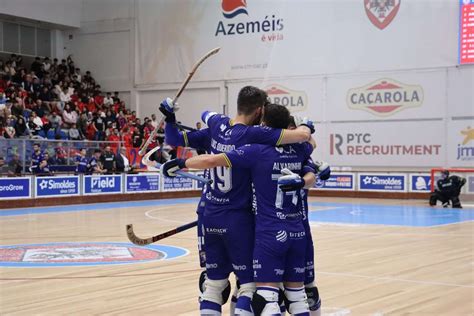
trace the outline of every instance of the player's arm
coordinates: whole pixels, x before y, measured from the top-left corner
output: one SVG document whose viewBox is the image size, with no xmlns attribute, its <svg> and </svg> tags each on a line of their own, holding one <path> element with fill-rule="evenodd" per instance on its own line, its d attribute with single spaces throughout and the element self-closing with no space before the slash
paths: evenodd
<svg viewBox="0 0 474 316">
<path fill-rule="evenodd" d="M 208 148 L 207 144 L 210 142 L 210 136 L 208 128 L 189 132 L 180 132 L 176 124 L 174 123 L 167 123 L 165 127 L 165 139 L 166 143 L 172 146 L 179 146 L 197 148 Z"/>
<path fill-rule="evenodd" d="M 307 172 L 303 177 L 304 183 L 304 189 L 308 189 L 314 187 L 314 185 L 316 181 L 316 177 L 315 173 L 311 172 Z"/>
</svg>

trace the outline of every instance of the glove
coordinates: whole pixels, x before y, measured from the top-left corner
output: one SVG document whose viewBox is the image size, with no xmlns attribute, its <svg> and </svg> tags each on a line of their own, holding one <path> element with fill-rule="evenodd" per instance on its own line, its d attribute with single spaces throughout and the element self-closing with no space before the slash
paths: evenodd
<svg viewBox="0 0 474 316">
<path fill-rule="evenodd" d="M 331 172 L 329 164 L 327 162 L 319 161 L 314 162 L 314 163 L 317 168 L 318 177 L 322 180 L 326 180 L 330 178 Z"/>
<path fill-rule="evenodd" d="M 313 121 L 310 120 L 306 117 L 300 118 L 302 117 L 294 116 L 295 125 L 298 126 L 305 126 L 309 128 L 311 132 L 311 134 L 315 133 L 315 129 Z"/>
<path fill-rule="evenodd" d="M 165 176 L 166 177 L 175 177 L 177 176 L 176 171 L 186 168 L 185 161 L 187 160 L 183 159 L 172 159 L 174 160 L 170 160 L 163 164 L 162 165 L 160 169 L 161 174 Z"/>
<path fill-rule="evenodd" d="M 280 189 L 284 192 L 292 191 L 296 191 L 301 189 L 305 186 L 305 182 L 304 181 L 299 175 L 294 173 L 288 169 L 287 170 L 286 168 L 281 170 L 281 172 L 282 176 L 278 180 L 278 185 Z"/>
<path fill-rule="evenodd" d="M 177 112 L 179 108 L 176 102 L 176 105 L 171 98 L 165 98 L 160 104 L 159 109 L 161 113 L 165 116 L 165 122 L 170 123 L 175 123 L 176 119 L 175 112 Z"/>
</svg>

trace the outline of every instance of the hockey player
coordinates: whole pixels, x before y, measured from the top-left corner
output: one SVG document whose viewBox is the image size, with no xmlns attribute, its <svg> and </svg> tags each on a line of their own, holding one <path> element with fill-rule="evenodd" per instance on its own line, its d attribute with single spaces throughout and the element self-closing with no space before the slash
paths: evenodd
<svg viewBox="0 0 474 316">
<path fill-rule="evenodd" d="M 253 295 L 252 308 L 255 315 L 280 315 L 278 283 L 285 281 L 285 295 L 287 299 L 289 312 L 295 315 L 309 315 L 309 310 L 304 289 L 306 239 L 299 190 L 305 186 L 309 187 L 313 185 L 315 180 L 314 176 L 306 182 L 298 175 L 302 172 L 303 163 L 309 158 L 314 146 L 308 143 L 281 146 L 263 145 L 254 144 L 242 146 L 223 154 L 215 155 L 206 155 L 192 158 L 186 161 L 177 160 L 166 163 L 163 167 L 164 176 L 172 174 L 175 169 L 187 167 L 192 168 L 209 168 L 217 166 L 226 166 L 230 169 L 243 169 L 250 170 L 255 188 L 257 204 L 255 246 L 253 257 L 254 278 L 257 283 L 257 292 Z M 285 107 L 271 104 L 266 106 L 264 113 L 264 122 L 269 126 L 281 128 L 288 126 L 289 120 L 289 112 Z M 283 192 L 278 186 L 280 184 L 293 192 Z"/>
<path fill-rule="evenodd" d="M 437 189 L 431 194 L 429 202 L 430 206 L 435 206 L 438 200 L 442 203 L 443 207 L 448 207 L 450 200 L 452 203 L 452 208 L 462 208 L 461 203 L 459 197 L 462 186 L 464 186 L 466 182 L 466 179 L 455 175 L 450 176 L 449 170 L 443 170 L 441 174 L 441 178 L 437 182 Z"/>
<path fill-rule="evenodd" d="M 218 167 L 210 171 L 210 176 L 213 181 L 206 193 L 206 203 L 204 215 L 206 254 L 206 267 L 208 279 L 205 285 L 205 290 L 201 298 L 200 310 L 202 315 L 220 315 L 222 302 L 221 292 L 226 286 L 229 273 L 233 271 L 241 283 L 236 308 L 236 314 L 245 315 L 252 315 L 250 311 L 250 303 L 255 287 L 253 281 L 252 258 L 252 251 L 254 240 L 254 217 L 251 211 L 252 194 L 250 176 L 249 172 L 235 168 Z M 267 96 L 265 92 L 255 87 L 248 86 L 241 89 L 237 102 L 237 116 L 232 120 L 226 116 L 211 112 L 204 112 L 202 119 L 209 127 L 210 134 L 211 152 L 215 154 L 232 151 L 236 148 L 249 143 L 258 143 L 275 145 L 305 141 L 310 138 L 311 128 L 302 125 L 294 131 L 257 126 L 251 126 L 260 122 L 264 106 L 267 101 Z M 169 113 L 173 113 L 173 107 L 172 100 L 167 99 L 159 106 Z"/>
</svg>

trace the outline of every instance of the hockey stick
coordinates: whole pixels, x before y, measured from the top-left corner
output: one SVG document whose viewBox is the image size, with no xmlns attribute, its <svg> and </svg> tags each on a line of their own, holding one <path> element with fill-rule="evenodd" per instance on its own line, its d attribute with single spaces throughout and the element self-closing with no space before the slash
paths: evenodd
<svg viewBox="0 0 474 316">
<path fill-rule="evenodd" d="M 161 148 L 159 147 L 155 147 L 146 154 L 142 159 L 142 163 L 148 167 L 159 168 L 157 169 L 161 168 L 162 164 L 156 162 L 149 159 L 151 155 L 155 152 Z M 212 180 L 187 172 L 180 170 L 179 170 L 175 172 L 175 173 L 182 177 L 196 180 L 205 184 L 211 184 Z"/>
<path fill-rule="evenodd" d="M 133 224 L 130 224 L 126 225 L 126 229 L 127 235 L 129 239 L 133 244 L 142 246 L 150 244 L 163 239 L 197 226 L 197 221 L 193 221 L 193 222 L 186 224 L 165 232 L 154 236 L 152 237 L 143 239 L 136 236 L 133 230 Z"/>
<path fill-rule="evenodd" d="M 173 103 L 176 103 L 178 99 L 191 79 L 198 68 L 206 59 L 215 54 L 220 50 L 220 47 L 216 47 L 208 52 L 203 56 L 196 62 L 184 81 L 173 99 Z M 165 116 L 162 116 L 158 124 L 149 136 L 146 141 L 139 150 L 139 155 L 144 155 L 149 145 L 157 134 L 158 130 L 165 120 Z"/>
</svg>

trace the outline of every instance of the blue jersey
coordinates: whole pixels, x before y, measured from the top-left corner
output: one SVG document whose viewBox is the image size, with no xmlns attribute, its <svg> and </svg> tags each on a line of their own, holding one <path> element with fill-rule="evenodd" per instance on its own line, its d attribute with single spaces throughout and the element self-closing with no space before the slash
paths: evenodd
<svg viewBox="0 0 474 316">
<path fill-rule="evenodd" d="M 283 229 L 289 231 L 302 231 L 303 223 L 302 200 L 299 192 L 284 192 L 279 189 L 278 184 L 278 179 L 281 175 L 281 170 L 286 168 L 297 174 L 303 175 L 303 168 L 304 162 L 309 158 L 314 148 L 308 143 L 301 144 L 293 144 L 276 147 L 265 145 L 247 145 L 225 154 L 233 168 L 244 168 L 251 171 L 252 181 L 255 187 L 257 205 L 256 222 L 256 232 L 260 231 L 277 230 Z"/>
<path fill-rule="evenodd" d="M 213 168 L 210 172 L 210 176 L 213 181 L 205 195 L 206 199 L 206 206 L 205 215 L 218 215 L 227 212 L 246 210 L 250 212 L 252 208 L 252 192 L 250 172 L 236 166 L 232 168 L 222 167 Z M 260 144 L 277 145 L 281 141 L 283 134 L 283 130 L 266 127 L 256 126 L 249 126 L 241 124 L 233 124 L 229 117 L 212 112 L 203 112 L 203 121 L 208 125 L 211 137 L 210 150 L 212 154 L 228 153 L 244 145 L 253 143 Z"/>
<path fill-rule="evenodd" d="M 87 171 L 88 159 L 85 157 L 83 157 L 79 155 L 76 157 L 76 161 L 78 164 L 76 168 L 76 172 L 80 173 L 84 173 Z"/>
<path fill-rule="evenodd" d="M 165 127 L 165 135 L 166 143 L 173 146 L 181 146 L 202 149 L 209 153 L 210 151 L 210 133 L 208 128 L 203 129 L 189 132 L 179 132 L 176 124 L 168 123 Z M 202 214 L 205 208 L 205 195 L 207 188 L 206 184 L 203 188 L 201 198 L 198 204 L 197 213 Z M 204 178 L 209 178 L 209 172 L 207 169 L 204 174 Z"/>
<path fill-rule="evenodd" d="M 93 173 L 95 168 L 97 165 L 97 160 L 93 155 L 93 158 L 92 156 L 88 162 L 87 167 L 87 172 L 89 173 Z"/>
<path fill-rule="evenodd" d="M 41 150 L 38 154 L 35 152 L 33 152 L 31 160 L 32 162 L 31 171 L 34 173 L 38 173 L 39 171 L 39 166 L 40 162 L 44 160 L 44 154 Z"/>
</svg>

